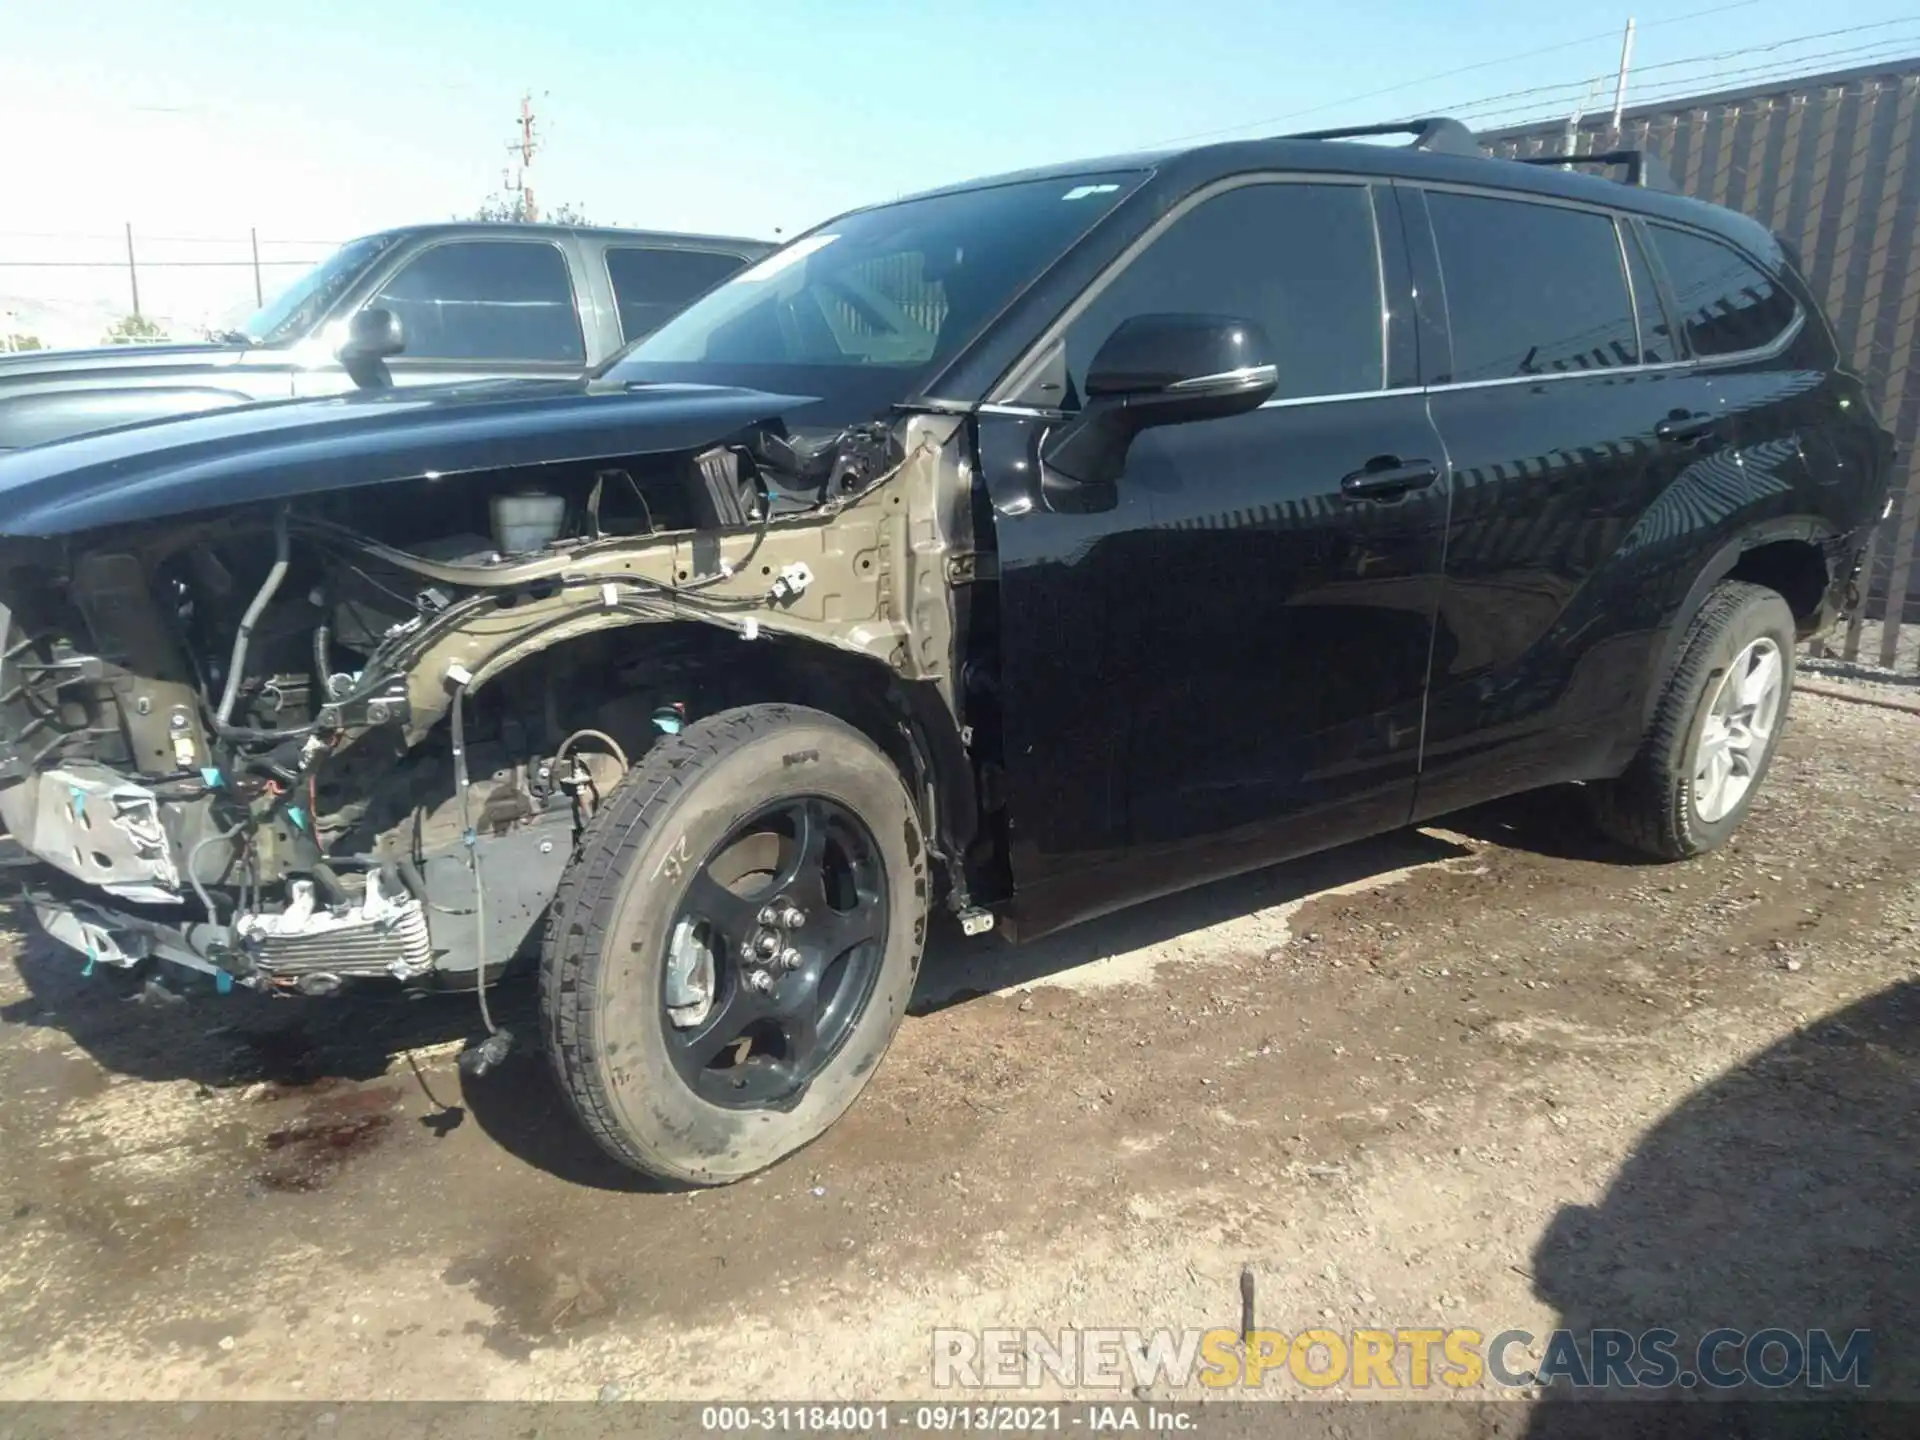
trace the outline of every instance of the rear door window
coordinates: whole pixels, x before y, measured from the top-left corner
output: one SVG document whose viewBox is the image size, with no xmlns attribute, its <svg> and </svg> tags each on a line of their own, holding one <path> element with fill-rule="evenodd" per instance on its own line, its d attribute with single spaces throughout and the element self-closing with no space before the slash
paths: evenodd
<svg viewBox="0 0 1920 1440">
<path fill-rule="evenodd" d="M 1733 354 L 1765 347 L 1783 334 L 1796 315 L 1796 302 L 1782 286 L 1734 249 L 1702 236 L 1655 223 L 1648 228 L 1670 286 L 1688 343 L 1696 356 L 1708 357 Z"/>
<path fill-rule="evenodd" d="M 389 281 L 369 305 L 388 309 L 401 318 L 405 339 L 404 358 L 466 361 L 541 362 L 585 365 L 585 349 L 567 260 L 557 247 L 547 242 L 476 240 L 441 243 L 421 252 Z"/>
<path fill-rule="evenodd" d="M 727 253 L 651 247 L 617 246 L 606 250 L 606 267 L 616 300 L 624 340 L 631 341 L 652 332 L 691 302 L 744 267 L 745 257 Z"/>
<path fill-rule="evenodd" d="M 1433 379 L 1461 383 L 1591 371 L 1637 364 L 1637 332 L 1613 219 L 1606 214 L 1516 200 L 1447 192 L 1429 192 L 1427 201 L 1442 269 L 1454 349 L 1452 376 Z"/>
<path fill-rule="evenodd" d="M 1240 186 L 1210 197 L 1182 215 L 1099 294 L 1067 330 L 1066 356 L 1072 391 L 1069 404 L 1084 398 L 1086 370 L 1098 348 L 1124 320 L 1148 313 L 1195 313 L 1251 320 L 1262 326 L 1274 348 L 1279 370 L 1279 399 L 1379 391 L 1384 383 L 1383 285 L 1370 192 L 1363 185 L 1263 183 Z"/>
</svg>

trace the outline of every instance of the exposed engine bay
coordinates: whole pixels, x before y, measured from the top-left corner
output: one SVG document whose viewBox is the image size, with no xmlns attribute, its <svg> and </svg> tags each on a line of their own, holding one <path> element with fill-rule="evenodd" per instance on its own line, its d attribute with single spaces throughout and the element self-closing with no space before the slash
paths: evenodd
<svg viewBox="0 0 1920 1440">
<path fill-rule="evenodd" d="M 11 839 L 36 861 L 24 890 L 46 930 L 98 964 L 130 968 L 161 959 L 211 975 L 218 985 L 322 995 L 368 979 L 422 985 L 495 974 L 533 943 L 580 829 L 637 756 L 692 717 L 756 698 L 755 686 L 841 686 L 848 671 L 941 697 L 951 715 L 956 632 L 945 565 L 968 534 L 958 420 L 925 415 L 826 434 L 797 434 L 771 419 L 697 448 L 415 476 L 57 538 L 0 540 L 0 811 Z"/>
</svg>

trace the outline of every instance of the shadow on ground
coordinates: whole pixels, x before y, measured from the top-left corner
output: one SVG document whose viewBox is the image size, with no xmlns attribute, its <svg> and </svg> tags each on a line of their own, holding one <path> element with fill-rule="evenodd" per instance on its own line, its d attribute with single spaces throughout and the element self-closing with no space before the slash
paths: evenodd
<svg viewBox="0 0 1920 1440">
<path fill-rule="evenodd" d="M 471 1045 L 484 1034 L 472 994 L 323 1000 L 261 997 L 247 993 L 169 1001 L 123 983 L 103 969 L 86 978 L 80 958 L 30 927 L 15 960 L 30 995 L 0 1010 L 0 1023 L 59 1027 L 108 1072 L 154 1081 L 187 1080 L 216 1089 L 261 1082 L 286 1089 L 394 1076 L 420 1088 L 425 1125 L 444 1135 L 470 1119 L 517 1159 L 576 1184 L 605 1189 L 646 1188 L 643 1181 L 602 1153 L 578 1125 L 542 1053 L 535 989 L 529 976 L 512 977 L 491 992 L 495 1020 L 516 1035 L 515 1052 L 492 1072 L 479 1079 L 413 1063 L 407 1052 L 451 1042 Z M 991 937 L 965 941 L 950 924 L 936 926 L 909 1013 L 922 1016 L 1009 987 L 1045 983 L 1049 976 L 1348 884 L 1464 854 L 1460 846 L 1408 829 L 1147 903 L 1026 945 L 1008 945 Z"/>
<path fill-rule="evenodd" d="M 922 1016 L 1002 989 L 1041 984 L 1062 972 L 1172 940 L 1182 935 L 1403 869 L 1465 856 L 1464 848 L 1418 830 L 1397 831 L 1131 907 L 1024 944 L 1009 945 L 991 936 L 967 941 L 950 926 L 942 926 L 931 940 L 909 1013 Z"/>
<path fill-rule="evenodd" d="M 1517 794 L 1445 816 L 1433 822 L 1437 827 L 1487 842 L 1555 858 L 1629 866 L 1653 865 L 1665 863 L 1617 843 L 1601 833 L 1592 819 L 1588 799 L 1579 785 L 1561 785 Z"/>
<path fill-rule="evenodd" d="M 1830 657 L 1812 658 L 1803 656 L 1797 665 L 1803 672 L 1817 677 L 1864 681 L 1878 685 L 1906 688 L 1920 687 L 1920 674 L 1890 670 L 1874 665 Z"/>
<path fill-rule="evenodd" d="M 1871 1332 L 1868 1390 L 1837 1380 L 1820 1398 L 1906 1401 L 1900 1411 L 1876 1407 L 1844 1413 L 1788 1404 L 1660 1406 L 1627 1425 L 1628 1407 L 1554 1402 L 1557 1383 L 1534 1412 L 1529 1435 L 1539 1440 L 1606 1434 L 1860 1435 L 1920 1433 L 1920 1092 L 1920 983 L 1906 982 L 1809 1024 L 1691 1095 L 1641 1140 L 1599 1205 L 1560 1210 L 1532 1257 L 1536 1289 L 1567 1329 L 1673 1330 L 1681 1372 L 1696 1372 L 1698 1339 L 1721 1326 L 1741 1331 L 1825 1332 L 1842 1352 L 1854 1331 Z M 1747 1400 L 1766 1393 L 1806 1400 L 1820 1393 L 1790 1384 L 1770 1393 L 1755 1386 L 1728 1392 Z M 1761 1362 L 1776 1372 L 1788 1368 L 1788 1348 L 1769 1344 Z M 1722 1371 L 1744 1365 L 1742 1347 L 1729 1345 L 1717 1353 Z M 1687 1388 L 1695 1401 L 1714 1393 L 1700 1382 Z"/>
</svg>

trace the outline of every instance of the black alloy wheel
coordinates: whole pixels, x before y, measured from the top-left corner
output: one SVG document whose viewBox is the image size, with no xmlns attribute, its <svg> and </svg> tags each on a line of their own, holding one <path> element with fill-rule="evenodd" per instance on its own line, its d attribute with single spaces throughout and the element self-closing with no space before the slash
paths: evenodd
<svg viewBox="0 0 1920 1440">
<path fill-rule="evenodd" d="M 729 832 L 687 880 L 668 936 L 659 1010 L 676 1071 L 701 1097 L 719 1106 L 780 1108 L 790 1102 L 834 1058 L 872 993 L 887 941 L 888 894 L 884 865 L 867 826 L 846 807 L 824 797 L 804 796 L 767 805 Z"/>
<path fill-rule="evenodd" d="M 563 1090 L 589 1134 L 619 1161 L 669 1184 L 721 1185 L 752 1175 L 825 1134 L 872 1080 L 911 1002 L 934 893 L 919 812 L 893 759 L 870 736 L 832 715 L 790 704 L 764 702 L 704 716 L 642 753 L 588 822 L 553 900 L 543 944 L 540 991 L 547 1047 Z"/>
</svg>

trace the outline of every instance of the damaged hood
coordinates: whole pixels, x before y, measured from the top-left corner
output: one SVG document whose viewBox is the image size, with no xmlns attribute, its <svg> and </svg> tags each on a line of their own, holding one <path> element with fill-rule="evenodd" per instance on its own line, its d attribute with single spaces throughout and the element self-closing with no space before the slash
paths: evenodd
<svg viewBox="0 0 1920 1440">
<path fill-rule="evenodd" d="M 387 389 L 319 399 L 272 402 L 132 425 L 0 455 L 0 535 L 49 538 L 104 526 L 152 521 L 232 505 L 473 470 L 675 451 L 718 442 L 755 423 L 787 416 L 815 400 L 748 389 L 691 385 L 621 385 L 575 379 Z"/>
</svg>

